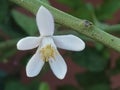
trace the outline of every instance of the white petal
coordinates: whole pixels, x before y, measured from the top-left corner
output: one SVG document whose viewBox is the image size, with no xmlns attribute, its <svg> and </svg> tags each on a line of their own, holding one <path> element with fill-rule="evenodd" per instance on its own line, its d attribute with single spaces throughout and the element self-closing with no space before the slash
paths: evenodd
<svg viewBox="0 0 120 90">
<path fill-rule="evenodd" d="M 26 37 L 18 41 L 17 45 L 17 49 L 20 50 L 27 50 L 35 48 L 40 44 L 40 38 L 38 37 Z"/>
<path fill-rule="evenodd" d="M 33 55 L 33 56 L 29 61 L 26 67 L 26 72 L 28 77 L 33 77 L 38 75 L 42 68 L 44 64 L 44 62 L 40 57 L 40 55 L 37 51 L 37 53 Z"/>
<path fill-rule="evenodd" d="M 49 60 L 49 63 L 51 68 L 53 72 L 57 78 L 62 79 L 65 77 L 67 70 L 67 66 L 64 60 L 60 54 L 58 53 L 57 53 L 54 59 Z"/>
<path fill-rule="evenodd" d="M 54 31 L 54 22 L 52 14 L 48 11 L 45 7 L 41 6 L 38 11 L 36 17 L 37 24 L 39 29 L 39 31 L 42 36 L 53 35 Z"/>
<path fill-rule="evenodd" d="M 85 48 L 85 44 L 84 41 L 77 37 L 73 35 L 62 35 L 60 36 L 54 36 L 53 38 L 55 43 L 57 47 L 68 50 L 77 51 L 81 51 Z"/>
</svg>

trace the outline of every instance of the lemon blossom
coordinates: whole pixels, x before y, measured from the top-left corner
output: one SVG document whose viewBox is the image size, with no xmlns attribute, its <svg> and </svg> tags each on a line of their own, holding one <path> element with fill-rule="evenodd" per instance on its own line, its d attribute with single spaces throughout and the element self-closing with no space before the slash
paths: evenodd
<svg viewBox="0 0 120 90">
<path fill-rule="evenodd" d="M 52 14 L 43 6 L 41 6 L 38 11 L 36 15 L 36 20 L 39 32 L 40 32 L 40 36 L 37 37 L 35 36 L 26 37 L 18 41 L 17 45 L 17 49 L 20 50 L 29 50 L 38 47 L 37 51 L 36 52 L 29 61 L 26 67 L 26 73 L 28 77 L 33 77 L 38 75 L 42 68 L 45 62 L 48 62 L 54 74 L 57 78 L 62 79 L 65 77 L 67 70 L 67 66 L 63 58 L 59 53 L 57 49 L 57 47 L 63 49 L 75 51 L 82 51 L 85 47 L 85 43 L 79 38 L 73 35 L 65 35 L 53 36 L 54 30 L 54 20 Z"/>
</svg>

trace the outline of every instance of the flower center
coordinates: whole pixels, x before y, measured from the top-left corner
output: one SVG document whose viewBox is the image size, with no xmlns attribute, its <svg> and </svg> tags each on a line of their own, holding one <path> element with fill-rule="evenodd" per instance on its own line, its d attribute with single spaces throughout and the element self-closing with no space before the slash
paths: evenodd
<svg viewBox="0 0 120 90">
<path fill-rule="evenodd" d="M 40 50 L 41 56 L 43 60 L 43 61 L 48 62 L 49 58 L 54 58 L 55 54 L 54 56 L 55 52 L 55 50 L 50 44 L 44 47 Z"/>
</svg>

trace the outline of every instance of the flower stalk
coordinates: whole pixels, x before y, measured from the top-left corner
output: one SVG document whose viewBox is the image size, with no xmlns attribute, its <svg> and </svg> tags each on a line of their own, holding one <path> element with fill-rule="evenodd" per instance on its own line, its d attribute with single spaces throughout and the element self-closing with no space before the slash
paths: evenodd
<svg viewBox="0 0 120 90">
<path fill-rule="evenodd" d="M 111 48 L 112 48 L 117 51 L 120 52 L 120 39 L 112 35 L 97 27 L 90 22 L 86 20 L 79 19 L 70 15 L 55 8 L 39 0 L 9 0 L 19 5 L 28 10 L 34 14 L 36 14 L 37 11 L 40 6 L 42 5 L 47 8 L 47 9 L 51 11 L 52 15 L 54 16 L 55 22 L 59 23 L 60 24 L 64 25 L 77 31 L 78 32 L 83 34 L 90 38 L 92 38 L 92 39 L 102 43 L 103 44 Z"/>
</svg>

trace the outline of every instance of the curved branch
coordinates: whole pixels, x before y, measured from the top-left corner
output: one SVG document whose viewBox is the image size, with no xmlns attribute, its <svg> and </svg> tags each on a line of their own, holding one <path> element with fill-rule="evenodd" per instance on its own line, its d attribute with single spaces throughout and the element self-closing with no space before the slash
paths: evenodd
<svg viewBox="0 0 120 90">
<path fill-rule="evenodd" d="M 64 25 L 73 29 L 89 37 L 89 38 L 93 38 L 92 39 L 100 42 L 107 46 L 111 47 L 111 48 L 115 49 L 115 50 L 120 52 L 120 39 L 114 36 L 109 34 L 106 32 L 95 26 L 90 22 L 86 20 L 82 20 L 72 16 L 66 13 L 54 8 L 55 7 L 50 6 L 47 4 L 39 0 L 9 0 L 25 8 L 35 14 L 36 14 L 37 11 L 40 6 L 42 5 L 48 9 L 50 10 L 53 15 L 55 19 L 55 23 L 56 22 L 60 24 Z"/>
</svg>

